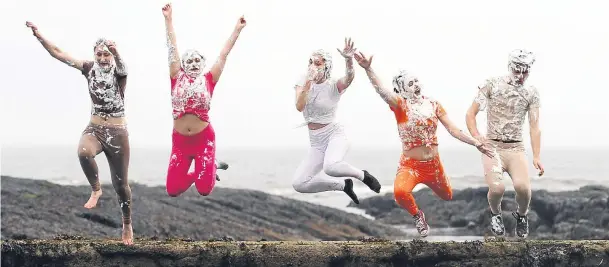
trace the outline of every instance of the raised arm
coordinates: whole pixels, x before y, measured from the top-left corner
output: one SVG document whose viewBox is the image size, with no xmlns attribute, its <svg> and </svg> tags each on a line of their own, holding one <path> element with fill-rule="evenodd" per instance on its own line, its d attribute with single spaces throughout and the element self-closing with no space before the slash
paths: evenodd
<svg viewBox="0 0 609 267">
<path fill-rule="evenodd" d="M 28 21 L 25 25 L 32 30 L 33 34 L 40 42 L 43 46 L 49 53 L 53 57 L 62 62 L 81 71 L 83 70 L 83 61 L 75 59 L 67 53 L 63 51 L 56 46 L 41 35 L 37 27 L 32 23 Z"/>
<path fill-rule="evenodd" d="M 114 41 L 106 41 L 106 45 L 114 57 L 114 59 L 116 66 L 116 74 L 121 77 L 124 77 L 128 75 L 126 64 L 124 62 L 121 56 L 116 47 L 116 45 Z"/>
<path fill-rule="evenodd" d="M 222 73 L 228 56 L 235 44 L 239 36 L 242 29 L 246 26 L 246 22 L 243 16 L 241 16 L 238 21 L 230 37 L 226 42 L 216 62 L 212 67 L 210 72 L 211 72 L 214 82 L 215 83 L 218 81 Z"/>
<path fill-rule="evenodd" d="M 397 108 L 398 104 L 398 95 L 394 92 L 390 90 L 383 86 L 380 80 L 372 69 L 371 67 L 371 63 L 373 56 L 370 56 L 370 58 L 366 58 L 363 53 L 359 52 L 354 54 L 354 56 L 359 65 L 365 70 L 368 77 L 371 83 L 377 92 L 380 96 L 389 106 L 393 108 Z"/>
<path fill-rule="evenodd" d="M 350 85 L 354 79 L 353 58 L 355 51 L 354 44 L 351 40 L 351 38 L 345 38 L 345 47 L 341 50 L 337 48 L 339 52 L 345 59 L 346 64 L 345 75 L 337 81 L 337 86 L 339 93 L 343 93 Z"/>
<path fill-rule="evenodd" d="M 162 9 L 163 14 L 165 18 L 166 33 L 168 52 L 168 58 L 170 74 L 170 78 L 175 78 L 179 72 L 181 66 L 180 57 L 178 52 L 176 38 L 174 29 L 172 21 L 172 8 L 171 4 L 166 4 Z"/>
</svg>

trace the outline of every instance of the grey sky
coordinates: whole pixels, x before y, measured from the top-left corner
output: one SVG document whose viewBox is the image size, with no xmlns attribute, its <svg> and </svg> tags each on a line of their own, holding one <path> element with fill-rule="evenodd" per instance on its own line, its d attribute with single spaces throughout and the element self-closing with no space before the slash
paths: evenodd
<svg viewBox="0 0 609 267">
<path fill-rule="evenodd" d="M 307 128 L 293 128 L 302 122 L 302 114 L 295 110 L 293 85 L 305 70 L 310 52 L 321 47 L 331 52 L 335 61 L 334 77 L 344 74 L 344 61 L 335 49 L 342 46 L 345 35 L 352 37 L 357 48 L 368 54 L 375 54 L 373 66 L 388 86 L 399 67 L 416 72 L 424 86 L 423 93 L 438 99 L 455 122 L 465 130 L 464 114 L 476 94 L 476 86 L 489 76 L 505 74 L 509 50 L 526 47 L 538 56 L 529 80 L 540 89 L 542 104 L 541 118 L 543 146 L 609 146 L 606 136 L 609 92 L 609 34 L 606 27 L 609 23 L 602 1 L 424 1 L 392 1 L 356 2 L 345 0 L 287 1 L 283 0 L 199 1 L 174 0 L 174 19 L 179 49 L 196 48 L 209 58 L 208 69 L 230 34 L 239 15 L 244 14 L 248 23 L 230 56 L 212 101 L 211 117 L 220 147 L 265 146 L 308 146 Z M 57 144 L 76 145 L 90 115 L 90 102 L 84 77 L 77 71 L 50 57 L 25 26 L 26 19 L 34 22 L 48 39 L 77 58 L 93 59 L 93 42 L 101 35 L 115 41 L 130 70 L 126 96 L 126 106 L 132 146 L 170 147 L 172 120 L 164 26 L 160 0 L 146 1 L 20 0 L 3 3 L 2 25 L 3 77 L 1 104 L 3 144 Z M 354 147 L 399 146 L 395 120 L 386 105 L 375 93 L 363 71 L 357 66 L 355 80 L 342 99 L 338 114 Z M 439 131 L 440 144 L 445 147 L 466 146 L 451 138 L 442 127 Z M 479 124 L 483 131 L 485 121 L 481 113 Z"/>
</svg>

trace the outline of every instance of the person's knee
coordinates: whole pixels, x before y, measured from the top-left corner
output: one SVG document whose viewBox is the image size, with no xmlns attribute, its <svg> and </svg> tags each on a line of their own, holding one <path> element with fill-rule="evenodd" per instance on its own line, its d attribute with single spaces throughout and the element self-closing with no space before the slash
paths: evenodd
<svg viewBox="0 0 609 267">
<path fill-rule="evenodd" d="M 185 190 L 183 190 L 180 188 L 172 184 L 168 183 L 166 186 L 166 191 L 168 195 L 168 196 L 173 197 L 177 197 L 181 195 Z"/>
<path fill-rule="evenodd" d="M 177 197 L 182 193 L 177 190 L 168 188 L 167 187 L 166 191 L 168 195 L 168 196 L 173 197 Z"/>
<path fill-rule="evenodd" d="M 503 196 L 503 195 L 505 191 L 505 186 L 502 181 L 500 175 L 494 173 L 489 176 L 487 176 L 487 181 L 489 190 L 489 194 L 494 195 L 499 195 Z"/>
<path fill-rule="evenodd" d="M 414 197 L 411 190 L 406 189 L 402 188 L 395 188 L 394 191 L 394 199 L 397 205 L 406 210 L 412 215 L 416 214 L 418 210 L 417 206 L 415 202 Z"/>
<path fill-rule="evenodd" d="M 295 178 L 292 183 L 292 186 L 295 191 L 301 193 L 305 193 L 306 191 L 306 182 L 300 177 L 295 177 Z"/>
<path fill-rule="evenodd" d="M 306 173 L 303 173 L 299 171 L 297 171 L 293 176 L 292 185 L 293 189 L 297 192 L 302 193 L 306 193 L 307 183 L 310 179 L 307 179 L 308 177 Z"/>
<path fill-rule="evenodd" d="M 118 196 L 120 201 L 130 201 L 131 199 L 131 189 L 128 183 L 123 183 L 119 180 L 118 182 L 114 183 L 114 187 L 115 191 Z"/>
<path fill-rule="evenodd" d="M 493 184 L 489 185 L 489 192 L 488 190 L 489 195 L 496 196 L 503 196 L 505 191 L 505 187 L 504 185 L 500 183 L 501 184 Z"/>
<path fill-rule="evenodd" d="M 395 187 L 394 185 L 394 197 L 397 202 L 402 201 L 411 197 L 412 197 L 412 189 L 408 188 L 400 187 Z"/>
<path fill-rule="evenodd" d="M 338 170 L 340 169 L 339 164 L 338 162 L 334 162 L 330 163 L 326 162 L 323 165 L 323 169 L 324 173 L 328 175 L 333 177 L 337 177 L 341 176 L 341 172 Z"/>
<path fill-rule="evenodd" d="M 453 193 L 451 188 L 444 188 L 442 191 L 442 193 L 438 194 L 438 198 L 439 197 L 443 200 L 447 201 L 452 200 L 453 196 Z"/>
<path fill-rule="evenodd" d="M 97 153 L 96 152 L 92 147 L 88 146 L 80 146 L 77 153 L 79 158 L 86 159 L 90 159 L 95 157 Z"/>
<path fill-rule="evenodd" d="M 531 190 L 530 184 L 525 182 L 517 182 L 515 183 L 514 184 L 514 189 L 517 194 L 522 195 L 529 195 Z"/>
<path fill-rule="evenodd" d="M 198 193 L 203 196 L 207 196 L 211 194 L 213 190 L 215 183 L 215 172 L 209 172 L 211 173 L 207 173 L 195 180 L 195 186 L 197 190 Z"/>
<path fill-rule="evenodd" d="M 213 184 L 208 184 L 204 185 L 198 185 L 196 186 L 197 190 L 198 193 L 203 196 L 207 196 L 210 195 L 213 190 Z M 215 177 L 214 178 L 215 180 Z"/>
</svg>

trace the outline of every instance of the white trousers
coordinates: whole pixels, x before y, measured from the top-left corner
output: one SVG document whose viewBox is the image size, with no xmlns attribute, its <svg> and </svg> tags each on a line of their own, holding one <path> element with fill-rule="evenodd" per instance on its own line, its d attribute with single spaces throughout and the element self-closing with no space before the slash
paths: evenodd
<svg viewBox="0 0 609 267">
<path fill-rule="evenodd" d="M 332 123 L 324 127 L 316 130 L 309 130 L 309 136 L 311 147 L 306 157 L 301 163 L 294 174 L 293 187 L 297 192 L 304 193 L 314 193 L 328 191 L 343 191 L 345 184 L 344 178 L 350 177 L 363 180 L 364 174 L 362 170 L 356 168 L 344 161 L 344 158 L 349 148 L 349 143 L 344 131 L 343 126 L 337 123 Z M 342 180 L 336 177 L 344 177 Z"/>
</svg>

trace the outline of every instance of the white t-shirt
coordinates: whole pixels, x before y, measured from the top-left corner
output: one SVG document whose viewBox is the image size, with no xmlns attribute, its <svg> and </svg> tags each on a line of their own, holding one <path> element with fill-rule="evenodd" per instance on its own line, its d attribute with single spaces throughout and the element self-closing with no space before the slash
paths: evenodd
<svg viewBox="0 0 609 267">
<path fill-rule="evenodd" d="M 319 84 L 312 82 L 311 87 L 308 93 L 306 104 L 303 111 L 303 116 L 307 124 L 308 123 L 328 124 L 334 122 L 339 101 L 342 93 L 339 93 L 337 86 L 337 80 L 329 79 Z M 306 80 L 303 76 L 294 88 L 305 85 Z"/>
</svg>

